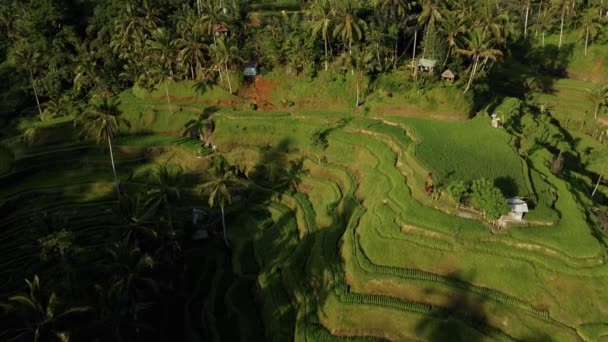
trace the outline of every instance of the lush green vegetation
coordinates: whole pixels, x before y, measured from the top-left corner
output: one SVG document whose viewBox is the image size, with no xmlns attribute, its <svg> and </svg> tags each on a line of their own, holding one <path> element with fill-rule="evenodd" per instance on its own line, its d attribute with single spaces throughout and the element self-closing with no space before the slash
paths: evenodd
<svg viewBox="0 0 608 342">
<path fill-rule="evenodd" d="M 0 3 L 0 102 L 0 334 L 2 340 L 142 341 L 153 340 L 220 341 L 357 341 L 400 340 L 598 341 L 608 337 L 606 298 L 608 212 L 606 111 L 608 107 L 608 1 L 551 1 L 247 0 L 11 0 Z M 506 197 L 521 196 L 530 207 L 522 222 L 511 222 Z M 457 79 L 443 80 L 441 74 L 449 68 Z M 255 62 L 257 76 L 243 75 Z"/>
</svg>

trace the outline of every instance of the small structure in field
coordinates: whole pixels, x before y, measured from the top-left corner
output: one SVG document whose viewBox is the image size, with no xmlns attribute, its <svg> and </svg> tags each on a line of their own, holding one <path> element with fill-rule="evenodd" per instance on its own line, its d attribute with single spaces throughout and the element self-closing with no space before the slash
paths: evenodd
<svg viewBox="0 0 608 342">
<path fill-rule="evenodd" d="M 443 80 L 448 82 L 452 82 L 455 80 L 456 74 L 449 69 L 446 69 L 441 75 L 441 76 Z"/>
<path fill-rule="evenodd" d="M 213 31 L 216 37 L 223 36 L 227 36 L 229 32 L 229 29 L 222 25 L 218 24 L 217 24 L 213 26 Z"/>
<path fill-rule="evenodd" d="M 244 76 L 249 77 L 255 77 L 258 73 L 258 63 L 254 61 L 248 61 L 244 63 Z"/>
<path fill-rule="evenodd" d="M 526 202 L 522 199 L 517 197 L 509 198 L 508 197 L 507 202 L 511 210 L 508 215 L 507 219 L 520 222 L 523 221 L 524 214 L 529 212 L 528 206 Z"/>
<path fill-rule="evenodd" d="M 502 127 L 502 122 L 500 118 L 495 114 L 492 114 L 491 117 L 492 117 L 491 126 L 495 128 L 499 128 Z"/>
<path fill-rule="evenodd" d="M 425 71 L 429 73 L 432 73 L 437 63 L 437 61 L 438 60 L 421 58 L 418 62 L 418 67 L 421 71 Z"/>
</svg>

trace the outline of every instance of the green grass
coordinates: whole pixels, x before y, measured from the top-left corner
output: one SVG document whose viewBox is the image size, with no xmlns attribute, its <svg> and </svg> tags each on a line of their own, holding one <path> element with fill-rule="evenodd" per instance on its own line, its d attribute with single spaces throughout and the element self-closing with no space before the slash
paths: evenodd
<svg viewBox="0 0 608 342">
<path fill-rule="evenodd" d="M 437 179 L 447 185 L 454 180 L 470 181 L 479 178 L 484 177 L 495 182 L 507 196 L 518 195 L 531 197 L 532 193 L 527 184 L 526 175 L 523 168 L 523 161 L 509 144 L 509 136 L 502 130 L 492 128 L 488 119 L 481 118 L 463 122 L 440 122 L 436 121 L 408 119 L 403 122 L 412 127 L 413 132 L 420 141 L 416 149 L 416 155 L 434 174 Z"/>
<path fill-rule="evenodd" d="M 290 112 L 243 111 L 223 108 L 216 112 L 216 129 L 212 140 L 231 162 L 250 169 L 259 164 L 278 163 L 285 167 L 291 159 L 304 158 L 305 175 L 298 191 L 279 194 L 259 187 L 244 194 L 245 199 L 226 208 L 234 278 L 227 268 L 208 276 L 213 281 L 206 313 L 217 321 L 214 338 L 264 334 L 271 340 L 307 340 L 320 341 L 353 340 L 370 341 L 380 337 L 396 340 L 415 339 L 509 340 L 538 338 L 539 330 L 558 342 L 576 340 L 579 335 L 592 340 L 605 334 L 605 279 L 608 269 L 602 262 L 605 254 L 591 234 L 580 206 L 567 183 L 550 173 L 546 166 L 547 154 L 535 153 L 530 158 L 530 171 L 511 147 L 504 131 L 491 128 L 487 119 L 477 119 L 460 123 L 388 117 L 386 121 L 340 111 L 340 106 L 350 106 L 349 100 L 324 110 L 290 108 Z M 453 216 L 416 200 L 415 173 L 426 173 L 409 154 L 414 148 L 418 158 L 442 180 L 511 177 L 521 193 L 538 197 L 537 212 L 529 214 L 558 222 L 554 227 L 513 229 L 494 236 L 483 223 Z M 3 198 L 30 191 L 53 192 L 65 201 L 69 199 L 77 204 L 49 206 L 55 213 L 80 218 L 71 222 L 69 227 L 81 227 L 88 242 L 104 239 L 102 230 L 95 228 L 94 202 L 85 210 L 78 201 L 101 199 L 112 193 L 112 176 L 106 154 L 101 151 L 82 153 L 54 145 L 44 148 L 24 148 L 21 160 L 42 167 L 54 160 L 69 160 L 9 185 L 0 192 Z M 121 95 L 123 113 L 132 123 L 135 134 L 114 138 L 121 175 L 150 166 L 136 155 L 147 147 L 174 146 L 192 150 L 200 142 L 180 136 L 184 124 L 208 107 L 208 99 L 187 98 L 190 90 L 171 86 L 180 110 L 171 115 L 161 93 L 150 96 L 126 92 Z M 18 260 L 7 260 L 7 267 L 17 268 L 30 250 L 17 249 L 29 234 L 15 235 L 30 230 L 29 209 L 24 206 L 0 224 L 12 227 L 0 233 L 0 245 Z M 324 90 L 338 97 L 348 93 L 348 76 L 342 88 L 333 83 L 320 90 L 305 82 L 274 94 L 295 94 L 305 98 Z M 319 129 L 328 129 L 329 148 L 322 150 L 310 144 L 310 134 Z M 190 325 L 197 324 L 202 304 L 199 299 L 189 309 L 194 313 Z M 187 208 L 205 199 L 184 198 L 180 204 Z M 554 210 L 549 199 L 552 188 L 559 194 Z M 337 127 L 341 118 L 352 118 L 342 129 Z M 184 162 L 185 172 L 202 171 Z M 83 164 L 100 164 L 90 169 L 82 168 Z M 258 315 L 264 324 L 251 323 Z M 481 313 L 483 325 L 474 320 Z"/>
</svg>

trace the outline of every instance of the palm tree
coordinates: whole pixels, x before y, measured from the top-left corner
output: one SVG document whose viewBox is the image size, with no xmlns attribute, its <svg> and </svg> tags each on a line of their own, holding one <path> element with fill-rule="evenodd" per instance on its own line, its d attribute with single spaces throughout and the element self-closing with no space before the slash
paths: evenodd
<svg viewBox="0 0 608 342">
<path fill-rule="evenodd" d="M 498 44 L 506 44 L 507 38 L 511 32 L 510 17 L 504 13 L 497 13 L 496 9 L 488 1 L 478 8 L 477 12 L 477 16 L 475 20 L 476 24 L 485 35 L 489 35 Z"/>
<path fill-rule="evenodd" d="M 201 186 L 201 192 L 206 192 L 209 196 L 209 206 L 212 208 L 219 206 L 221 210 L 223 232 L 223 236 L 226 246 L 230 246 L 227 239 L 226 230 L 224 208 L 228 205 L 230 205 L 232 200 L 230 189 L 233 186 L 240 183 L 233 168 L 227 166 L 223 158 L 216 158 L 214 161 L 214 165 L 210 173 L 212 178 Z"/>
<path fill-rule="evenodd" d="M 473 61 L 471 73 L 466 87 L 464 93 L 466 93 L 469 89 L 478 67 L 480 58 L 485 58 L 485 60 L 490 60 L 495 61 L 497 57 L 502 56 L 502 51 L 493 48 L 492 43 L 492 39 L 486 35 L 478 28 L 476 28 L 469 32 L 467 36 L 463 38 L 464 48 L 458 48 L 457 52 L 466 56 L 471 57 Z"/>
<path fill-rule="evenodd" d="M 370 61 L 373 57 L 368 53 L 364 52 L 360 47 L 353 49 L 352 53 L 346 56 L 347 62 L 353 73 L 355 81 L 356 93 L 356 107 L 360 107 L 360 84 L 364 74 L 367 70 Z"/>
<path fill-rule="evenodd" d="M 156 212 L 156 208 L 146 205 L 146 201 L 143 196 L 126 193 L 121 196 L 118 206 L 117 215 L 123 219 L 125 223 L 125 233 L 124 238 L 131 242 L 138 242 L 138 235 L 156 239 L 158 235 L 156 231 L 150 227 L 152 223 Z"/>
<path fill-rule="evenodd" d="M 545 37 L 546 33 L 550 30 L 553 25 L 553 19 L 550 12 L 546 9 L 541 13 L 540 12 L 536 23 L 537 24 L 535 24 L 537 32 L 541 32 L 542 38 L 542 45 L 544 48 L 545 44 Z"/>
<path fill-rule="evenodd" d="M 587 95 L 588 100 L 593 103 L 594 107 L 594 118 L 597 119 L 600 110 L 603 105 L 608 105 L 608 85 L 602 85 L 604 86 L 599 86 L 595 88 L 590 88 L 586 89 Z"/>
<path fill-rule="evenodd" d="M 379 9 L 384 13 L 389 15 L 391 19 L 395 19 L 404 17 L 410 10 L 414 2 L 407 0 L 374 0 L 373 4 L 375 8 Z"/>
<path fill-rule="evenodd" d="M 57 99 L 52 99 L 45 103 L 44 114 L 50 117 L 54 117 L 74 115 L 81 111 L 81 103 L 75 99 L 71 99 L 65 95 Z"/>
<path fill-rule="evenodd" d="M 102 334 L 110 334 L 111 340 L 122 341 L 124 335 L 130 336 L 125 340 L 137 340 L 136 336 L 142 328 L 152 329 L 140 321 L 140 312 L 149 306 L 144 301 L 146 292 L 157 292 L 158 284 L 152 279 L 144 275 L 154 268 L 155 262 L 151 256 L 145 253 L 126 238 L 113 244 L 107 251 L 110 257 L 105 267 L 110 276 L 109 285 L 102 286 L 98 284 L 95 285 L 98 301 L 97 305 L 104 330 Z"/>
<path fill-rule="evenodd" d="M 585 41 L 584 50 L 584 55 L 587 56 L 587 50 L 590 38 L 592 39 L 596 38 L 602 29 L 602 25 L 598 22 L 600 18 L 596 9 L 592 8 L 588 8 L 583 14 L 581 18 L 580 27 L 581 31 L 579 36 L 582 40 L 583 36 Z"/>
<path fill-rule="evenodd" d="M 442 0 L 422 0 L 421 4 L 422 8 L 422 12 L 418 15 L 418 24 L 425 24 L 425 27 L 441 22 L 443 19 L 443 14 L 444 8 Z"/>
<path fill-rule="evenodd" d="M 164 28 L 158 28 L 152 32 L 152 37 L 146 41 L 146 45 L 151 52 L 153 56 L 159 60 L 162 64 L 166 65 L 169 71 L 169 75 L 173 77 L 173 68 L 172 66 L 175 60 L 178 50 L 176 46 L 176 41 L 172 39 L 170 32 Z"/>
<path fill-rule="evenodd" d="M 363 38 L 363 33 L 367 25 L 366 25 L 365 21 L 358 17 L 352 2 L 347 0 L 342 6 L 337 13 L 338 20 L 334 29 L 333 34 L 334 37 L 340 37 L 345 44 L 348 44 L 349 52 L 352 50 L 352 43 L 359 41 Z"/>
<path fill-rule="evenodd" d="M 212 114 L 207 116 L 203 114 L 197 119 L 192 119 L 187 122 L 184 129 L 183 136 L 187 136 L 194 137 L 198 138 L 204 145 L 210 144 L 209 137 L 210 134 L 213 133 L 215 126 L 215 122 Z"/>
<path fill-rule="evenodd" d="M 69 335 L 68 331 L 57 331 L 57 327 L 65 327 L 71 324 L 77 319 L 91 312 L 93 308 L 88 306 L 76 307 L 67 307 L 60 302 L 54 292 L 49 295 L 44 294 L 40 286 L 40 280 L 36 274 L 32 281 L 25 279 L 29 290 L 25 293 L 13 296 L 9 298 L 9 308 L 13 310 L 17 310 L 23 313 L 26 318 L 26 327 L 20 335 L 15 340 L 23 339 L 36 341 L 46 341 L 55 338 L 61 340 L 67 340 Z"/>
<path fill-rule="evenodd" d="M 230 93 L 233 94 L 228 66 L 235 61 L 240 61 L 241 59 L 238 55 L 238 48 L 234 45 L 231 44 L 222 37 L 217 40 L 215 44 L 210 47 L 210 52 L 212 57 L 219 68 L 223 67 L 225 71 Z"/>
<path fill-rule="evenodd" d="M 170 202 L 180 199 L 180 188 L 182 180 L 183 169 L 178 165 L 169 165 L 165 164 L 153 166 L 151 170 L 147 173 L 149 190 L 145 193 L 148 198 L 147 203 L 153 207 L 158 207 L 162 204 L 167 212 L 169 222 L 169 226 L 172 236 L 174 233 Z"/>
<path fill-rule="evenodd" d="M 332 22 L 335 17 L 335 12 L 329 0 L 316 0 L 313 4 L 309 13 L 309 16 L 313 18 L 312 27 L 313 35 L 317 35 L 320 33 L 324 42 L 325 62 L 325 69 L 327 72 L 329 63 L 328 50 L 329 31 L 332 27 Z"/>
<path fill-rule="evenodd" d="M 453 48 L 457 46 L 457 39 L 460 35 L 466 31 L 466 22 L 455 10 L 450 12 L 446 12 L 444 16 L 444 20 L 441 22 L 440 29 L 444 34 L 446 38 L 448 45 L 448 49 L 443 65 L 444 66 L 447 64 L 448 58 Z"/>
<path fill-rule="evenodd" d="M 193 80 L 201 80 L 203 75 L 203 69 L 207 59 L 206 51 L 208 50 L 208 46 L 204 43 L 204 38 L 198 30 L 191 30 L 184 37 L 177 39 L 175 43 L 180 49 L 178 56 L 178 62 L 190 70 L 191 78 Z"/>
<path fill-rule="evenodd" d="M 119 129 L 123 125 L 130 128 L 130 124 L 126 119 L 119 117 L 121 114 L 118 101 L 108 99 L 105 96 L 100 103 L 92 105 L 80 116 L 74 120 L 74 125 L 82 125 L 81 137 L 85 137 L 94 134 L 97 144 L 107 139 L 110 153 L 112 168 L 114 175 L 116 185 L 117 195 L 120 196 L 119 182 L 117 177 L 111 141 L 111 139 Z"/>
<path fill-rule="evenodd" d="M 559 15 L 561 19 L 560 28 L 560 34 L 559 39 L 558 48 L 561 48 L 563 35 L 563 31 L 564 21 L 566 16 L 569 12 L 571 8 L 570 4 L 570 0 L 551 0 L 551 11 Z"/>
<path fill-rule="evenodd" d="M 23 69 L 28 70 L 31 84 L 33 89 L 41 120 L 45 120 L 44 119 L 42 111 L 33 75 L 33 68 L 37 67 L 38 63 L 40 63 L 40 54 L 31 48 L 20 48 L 15 51 L 15 61 L 18 67 Z"/>
</svg>

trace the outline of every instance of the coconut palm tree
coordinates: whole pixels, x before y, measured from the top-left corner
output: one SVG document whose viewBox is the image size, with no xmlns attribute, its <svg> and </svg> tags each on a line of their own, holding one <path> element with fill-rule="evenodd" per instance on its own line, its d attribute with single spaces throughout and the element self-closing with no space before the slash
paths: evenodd
<svg viewBox="0 0 608 342">
<path fill-rule="evenodd" d="M 230 78 L 229 67 L 230 64 L 236 61 L 241 61 L 241 59 L 238 55 L 238 49 L 235 45 L 229 44 L 231 43 L 222 37 L 217 39 L 216 43 L 211 46 L 210 49 L 211 56 L 215 63 L 219 68 L 223 67 L 225 71 L 227 82 L 228 80 L 229 90 L 232 95 L 233 91 Z"/>
<path fill-rule="evenodd" d="M 320 34 L 324 42 L 325 62 L 325 70 L 328 70 L 329 59 L 328 55 L 329 33 L 333 25 L 333 21 L 335 17 L 335 12 L 329 0 L 316 0 L 312 5 L 308 15 L 313 19 L 312 26 L 313 35 L 317 35 Z"/>
<path fill-rule="evenodd" d="M 25 321 L 25 328 L 21 332 L 14 340 L 30 340 L 35 342 L 56 339 L 63 341 L 69 340 L 69 329 L 66 329 L 77 320 L 91 313 L 94 309 L 88 306 L 74 307 L 70 307 L 59 301 L 55 293 L 46 294 L 41 288 L 39 279 L 36 274 L 32 281 L 26 279 L 28 290 L 26 293 L 21 294 L 10 297 L 8 309 L 20 312 Z"/>
<path fill-rule="evenodd" d="M 120 196 L 120 192 L 119 183 L 116 171 L 111 140 L 122 125 L 130 128 L 130 123 L 125 119 L 120 117 L 121 113 L 119 106 L 120 102 L 104 97 L 100 102 L 91 106 L 81 115 L 73 121 L 76 126 L 82 125 L 81 137 L 94 136 L 98 145 L 102 140 L 107 140 L 110 153 L 111 163 L 116 185 L 117 195 Z"/>
<path fill-rule="evenodd" d="M 146 46 L 151 53 L 151 55 L 163 64 L 167 66 L 170 76 L 173 77 L 173 64 L 175 61 L 176 56 L 179 50 L 176 46 L 176 41 L 172 37 L 170 31 L 164 28 L 158 28 L 152 32 L 151 38 L 146 41 Z"/>
<path fill-rule="evenodd" d="M 597 37 L 602 29 L 601 23 L 599 22 L 600 18 L 596 9 L 592 8 L 586 9 L 581 18 L 580 25 L 580 30 L 579 39 L 584 40 L 584 55 L 587 56 L 587 50 L 589 42 Z"/>
<path fill-rule="evenodd" d="M 602 106 L 608 105 L 608 85 L 602 85 L 604 86 L 599 86 L 595 88 L 586 88 L 587 96 L 588 100 L 593 103 L 594 107 L 594 118 L 597 119 L 600 110 Z"/>
<path fill-rule="evenodd" d="M 203 192 L 208 193 L 209 199 L 209 206 L 212 208 L 219 206 L 221 210 L 223 232 L 223 236 L 226 246 L 229 246 L 226 233 L 225 217 L 224 210 L 226 206 L 232 204 L 232 199 L 230 191 L 231 187 L 240 183 L 240 182 L 235 173 L 234 168 L 229 167 L 222 157 L 214 159 L 214 165 L 210 172 L 212 178 L 201 186 L 200 191 Z"/>
<path fill-rule="evenodd" d="M 360 84 L 363 77 L 367 70 L 367 68 L 370 64 L 370 60 L 374 57 L 370 55 L 371 54 L 364 52 L 360 47 L 356 47 L 347 57 L 346 55 L 348 65 L 353 72 L 355 82 L 356 92 L 356 107 L 360 107 Z"/>
<path fill-rule="evenodd" d="M 213 133 L 215 127 L 215 123 L 213 115 L 209 115 L 205 116 L 204 114 L 197 119 L 192 119 L 187 122 L 184 129 L 183 136 L 188 136 L 197 138 L 205 145 L 210 144 L 209 137 L 211 133 Z"/>
<path fill-rule="evenodd" d="M 474 28 L 469 34 L 463 38 L 463 48 L 458 48 L 457 52 L 463 55 L 470 57 L 473 61 L 469 78 L 464 93 L 468 91 L 478 69 L 480 58 L 485 58 L 485 60 L 490 60 L 495 61 L 497 57 L 502 56 L 502 52 L 494 48 L 492 38 L 485 34 L 478 28 Z"/>
<path fill-rule="evenodd" d="M 410 11 L 412 6 L 415 2 L 408 0 L 374 0 L 373 5 L 382 12 L 389 15 L 391 19 L 395 19 L 402 18 Z"/>
<path fill-rule="evenodd" d="M 208 50 L 208 46 L 205 42 L 204 37 L 198 30 L 193 30 L 188 32 L 185 36 L 176 40 L 176 46 L 180 48 L 178 55 L 178 63 L 180 63 L 188 69 L 192 80 L 201 80 L 204 74 L 203 70 L 208 58 L 207 52 Z"/>
<path fill-rule="evenodd" d="M 337 12 L 337 21 L 333 33 L 333 37 L 339 37 L 344 43 L 348 45 L 349 53 L 352 49 L 352 44 L 359 41 L 363 38 L 363 33 L 367 26 L 366 22 L 362 19 L 358 17 L 354 5 L 351 1 L 345 1 Z"/>
<path fill-rule="evenodd" d="M 542 38 L 541 39 L 542 45 L 544 48 L 545 44 L 545 37 L 546 33 L 550 30 L 553 25 L 553 19 L 551 14 L 546 8 L 541 14 L 540 12 L 535 25 L 536 31 L 541 33 Z"/>
<path fill-rule="evenodd" d="M 174 232 L 171 208 L 171 202 L 179 199 L 181 196 L 180 188 L 182 184 L 183 169 L 178 165 L 169 165 L 165 163 L 161 165 L 155 165 L 147 173 L 148 187 L 150 188 L 146 193 L 147 199 L 147 206 L 157 207 L 164 206 L 168 216 L 170 232 L 173 236 Z"/>
<path fill-rule="evenodd" d="M 155 239 L 159 236 L 156 231 L 152 226 L 157 209 L 157 208 L 146 205 L 146 198 L 139 194 L 136 195 L 127 193 L 121 196 L 116 213 L 118 217 L 122 218 L 124 222 L 125 233 L 123 237 L 130 242 L 135 243 L 139 240 L 138 237 L 145 237 Z"/>
<path fill-rule="evenodd" d="M 40 116 L 41 120 L 44 120 L 43 114 L 37 92 L 33 75 L 33 69 L 37 67 L 40 62 L 40 54 L 31 48 L 23 47 L 19 47 L 15 52 L 15 61 L 17 66 L 29 72 L 30 80 L 32 86 Z"/>
<path fill-rule="evenodd" d="M 47 117 L 56 117 L 74 115 L 80 113 L 82 108 L 81 104 L 78 100 L 69 98 L 67 95 L 65 95 L 56 99 L 52 99 L 45 103 L 45 108 L 43 112 Z"/>
<path fill-rule="evenodd" d="M 448 59 L 453 48 L 457 47 L 457 42 L 458 37 L 466 31 L 466 20 L 459 15 L 457 11 L 451 11 L 444 14 L 444 20 L 441 22 L 440 29 L 445 36 L 448 44 L 448 50 L 443 64 L 444 68 L 447 63 Z"/>
<path fill-rule="evenodd" d="M 564 22 L 565 18 L 569 13 L 571 9 L 571 0 L 551 0 L 551 11 L 556 14 L 560 16 L 560 32 L 559 39 L 558 48 L 561 48 L 562 43 Z"/>
<path fill-rule="evenodd" d="M 422 25 L 423 23 L 427 27 L 434 24 L 439 23 L 443 20 L 443 14 L 445 6 L 444 5 L 443 0 L 422 0 L 421 4 L 422 8 L 422 12 L 418 15 L 418 23 Z"/>
</svg>

